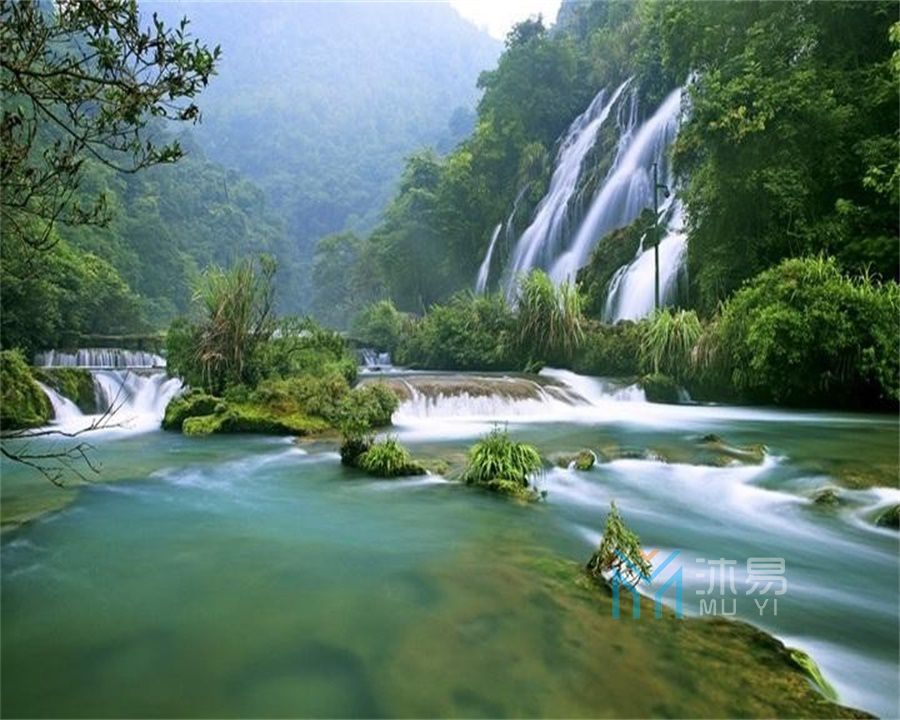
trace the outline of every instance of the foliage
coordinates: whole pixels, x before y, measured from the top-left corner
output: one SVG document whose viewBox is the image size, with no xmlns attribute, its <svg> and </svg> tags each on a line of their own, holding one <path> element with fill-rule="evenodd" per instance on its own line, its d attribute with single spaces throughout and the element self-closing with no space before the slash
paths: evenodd
<svg viewBox="0 0 900 720">
<path fill-rule="evenodd" d="M 852 278 L 842 275 L 833 259 L 818 258 L 789 259 L 753 279 L 725 303 L 712 335 L 703 354 L 706 364 L 700 367 L 702 377 L 710 373 L 725 378 L 740 395 L 755 401 L 807 405 L 895 407 L 900 397 L 900 328 L 897 321 L 900 310 L 900 286 L 893 282 L 882 284 L 870 277 Z"/>
<path fill-rule="evenodd" d="M 527 444 L 513 441 L 506 430 L 495 428 L 471 448 L 468 455 L 468 460 L 463 476 L 465 482 L 506 494 L 511 494 L 523 497 L 534 497 L 534 492 L 531 483 L 532 478 L 542 468 L 542 462 L 539 454 L 535 448 Z"/>
<path fill-rule="evenodd" d="M 344 338 L 339 334 L 320 325 L 311 318 L 286 317 L 278 321 L 269 340 L 258 347 L 254 360 L 253 374 L 256 378 L 279 377 L 283 378 L 300 375 L 326 375 L 339 374 L 350 384 L 356 379 L 357 360 L 350 351 Z"/>
<path fill-rule="evenodd" d="M 517 343 L 522 352 L 533 358 L 544 360 L 555 358 L 570 359 L 584 341 L 583 318 L 578 287 L 566 281 L 556 287 L 545 272 L 536 270 L 521 280 L 518 289 L 516 308 L 517 314 Z"/>
<path fill-rule="evenodd" d="M 477 296 L 469 292 L 462 292 L 452 297 L 446 304 L 432 306 L 424 317 L 409 324 L 398 348 L 395 359 L 398 364 L 441 369 L 470 370 L 498 370 L 516 368 L 513 349 L 515 326 L 515 317 L 500 294 Z"/>
<path fill-rule="evenodd" d="M 373 444 L 358 458 L 358 466 L 367 473 L 378 477 L 391 478 L 400 476 L 423 475 L 426 471 L 421 465 L 413 460 L 408 450 L 404 447 L 394 437 L 389 437 L 384 440 Z"/>
<path fill-rule="evenodd" d="M 201 114 L 193 101 L 214 73 L 220 50 L 206 47 L 186 33 L 186 18 L 171 29 L 156 17 L 142 29 L 136 0 L 111 0 L 101 3 L 67 3 L 51 7 L 43 3 L 0 0 L 0 44 L 4 48 L 0 69 L 0 90 L 5 98 L 0 133 L 2 177 L 2 216 L 5 240 L 11 237 L 32 252 L 46 251 L 55 244 L 54 223 L 82 224 L 101 223 L 106 219 L 103 193 L 84 205 L 78 192 L 86 157 L 109 167 L 132 172 L 158 163 L 173 162 L 182 155 L 178 141 L 164 143 L 144 132 L 151 119 L 196 122 Z M 35 233 L 34 218 L 41 220 Z"/>
<path fill-rule="evenodd" d="M 343 398 L 338 408 L 336 425 L 342 436 L 342 444 L 340 450 L 342 464 L 357 467 L 360 458 L 372 445 L 375 428 L 390 425 L 392 415 L 398 404 L 397 396 L 387 386 L 378 383 L 359 386 Z"/>
<path fill-rule="evenodd" d="M 97 412 L 94 383 L 92 375 L 88 370 L 77 368 L 57 367 L 53 368 L 32 368 L 31 372 L 35 379 L 50 387 L 65 397 L 71 400 L 85 413 L 93 413 Z"/>
<path fill-rule="evenodd" d="M 193 324 L 177 323 L 167 343 L 171 370 L 193 384 L 202 385 L 215 394 L 221 394 L 229 384 L 255 384 L 253 361 L 258 349 L 270 339 L 274 330 L 272 281 L 275 270 L 274 262 L 266 257 L 257 262 L 247 260 L 237 263 L 229 271 L 213 266 L 204 273 L 194 295 L 199 317 Z"/>
<path fill-rule="evenodd" d="M 643 555 L 639 537 L 625 524 L 614 501 L 612 502 L 603 533 L 601 544 L 588 561 L 586 569 L 589 574 L 599 580 L 604 580 L 604 573 L 613 573 L 629 584 L 636 584 L 641 576 L 649 577 L 652 569 L 649 563 Z"/>
<path fill-rule="evenodd" d="M 640 323 L 640 364 L 643 371 L 657 375 L 666 374 L 677 380 L 683 380 L 688 374 L 691 364 L 691 354 L 704 329 L 694 311 L 661 309 Z"/>
<path fill-rule="evenodd" d="M 380 351 L 396 352 L 404 326 L 404 316 L 397 311 L 393 303 L 389 300 L 382 300 L 369 306 L 357 315 L 353 323 L 352 333 L 355 340 L 365 346 L 372 347 Z"/>
<path fill-rule="evenodd" d="M 47 424 L 52 415 L 52 410 L 48 398 L 36 383 L 21 351 L 15 350 L 0 351 L 0 430 L 12 430 L 35 427 Z"/>
<path fill-rule="evenodd" d="M 898 274 L 898 160 L 897 129 L 900 123 L 897 79 L 890 62 L 895 45 L 888 32 L 897 19 L 896 5 L 887 2 L 833 3 L 657 3 L 648 17 L 656 35 L 661 64 L 679 79 L 693 73 L 689 88 L 690 113 L 681 128 L 675 149 L 676 168 L 685 181 L 684 195 L 689 222 L 688 262 L 694 303 L 707 314 L 744 280 L 787 257 L 822 252 L 837 256 L 844 266 L 858 270 L 868 263 L 886 279 Z"/>
<path fill-rule="evenodd" d="M 186 418 L 181 428 L 185 435 L 199 436 L 217 433 L 256 433 L 301 436 L 325 431 L 330 426 L 323 420 L 308 416 L 301 412 L 285 413 L 274 412 L 269 408 L 253 404 L 219 403 L 212 414 Z"/>
<path fill-rule="evenodd" d="M 641 380 L 641 385 L 649 402 L 675 404 L 679 402 L 679 386 L 672 377 L 661 373 L 654 373 L 644 376 Z"/>
<path fill-rule="evenodd" d="M 584 374 L 614 376 L 633 376 L 639 374 L 639 357 L 641 326 L 630 321 L 621 321 L 614 325 L 606 325 L 594 322 L 586 322 L 585 339 L 572 361 L 573 369 Z"/>
<path fill-rule="evenodd" d="M 212 414 L 219 403 L 220 399 L 210 395 L 201 390 L 195 389 L 173 398 L 166 407 L 161 426 L 164 430 L 182 431 L 184 422 L 189 418 L 204 416 Z"/>
</svg>

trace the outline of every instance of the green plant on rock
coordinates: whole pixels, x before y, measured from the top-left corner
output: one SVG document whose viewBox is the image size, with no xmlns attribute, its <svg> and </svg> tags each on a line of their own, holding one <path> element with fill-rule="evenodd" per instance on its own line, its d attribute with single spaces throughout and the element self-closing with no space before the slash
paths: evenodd
<svg viewBox="0 0 900 720">
<path fill-rule="evenodd" d="M 396 438 L 390 437 L 373 444 L 358 458 L 358 467 L 370 474 L 379 477 L 390 478 L 402 476 L 421 475 L 426 473 L 425 468 L 413 460 L 408 450 L 399 443 Z"/>
<path fill-rule="evenodd" d="M 604 580 L 604 573 L 616 574 L 630 584 L 636 583 L 642 575 L 648 578 L 653 568 L 643 554 L 639 537 L 626 525 L 619 512 L 615 502 L 612 502 L 610 511 L 607 517 L 602 539 L 600 546 L 592 555 L 586 566 L 587 573 L 599 580 Z"/>
<path fill-rule="evenodd" d="M 462 477 L 465 482 L 503 493 L 531 499 L 537 496 L 531 483 L 533 476 L 540 471 L 542 464 L 540 455 L 533 446 L 513 441 L 505 429 L 495 428 L 471 448 L 468 455 L 468 461 Z"/>
<path fill-rule="evenodd" d="M 398 404 L 398 399 L 395 393 L 382 383 L 374 383 L 355 388 L 344 396 L 337 409 L 335 423 L 342 436 L 342 444 L 340 450 L 342 463 L 346 465 L 357 466 L 360 458 L 373 445 L 374 430 L 390 424 L 392 415 Z"/>
<path fill-rule="evenodd" d="M 584 322 L 581 297 L 577 286 L 567 281 L 556 287 L 546 273 L 536 270 L 522 279 L 519 284 L 516 304 L 517 314 L 517 341 L 521 350 L 537 354 L 537 359 L 570 359 L 584 340 Z"/>
</svg>

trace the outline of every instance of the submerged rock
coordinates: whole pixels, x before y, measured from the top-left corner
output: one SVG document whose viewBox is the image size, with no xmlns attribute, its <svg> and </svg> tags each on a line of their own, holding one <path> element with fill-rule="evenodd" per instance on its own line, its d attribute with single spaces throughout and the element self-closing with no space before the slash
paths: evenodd
<svg viewBox="0 0 900 720">
<path fill-rule="evenodd" d="M 830 487 L 825 487 L 817 490 L 811 496 L 813 503 L 823 506 L 835 506 L 841 504 L 841 498 L 836 488 Z"/>
<path fill-rule="evenodd" d="M 751 464 L 760 464 L 764 461 L 766 454 L 766 447 L 761 444 L 754 444 L 742 446 L 729 444 L 719 436 L 714 434 L 708 434 L 701 438 L 700 445 L 714 455 L 711 464 L 718 465 L 726 465 L 736 461 Z"/>
<path fill-rule="evenodd" d="M 885 527 L 895 529 L 900 529 L 900 504 L 895 504 L 885 509 L 878 514 L 875 519 L 875 524 L 880 527 Z"/>
</svg>

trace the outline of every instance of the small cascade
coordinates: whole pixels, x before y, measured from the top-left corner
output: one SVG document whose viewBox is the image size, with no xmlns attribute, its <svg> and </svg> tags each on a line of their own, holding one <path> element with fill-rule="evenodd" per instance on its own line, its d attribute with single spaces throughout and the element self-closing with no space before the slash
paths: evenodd
<svg viewBox="0 0 900 720">
<path fill-rule="evenodd" d="M 62 425 L 68 425 L 74 423 L 85 416 L 75 403 L 48 386 L 38 381 L 37 383 L 43 392 L 47 395 L 53 410 L 53 420 L 55 424 Z"/>
<path fill-rule="evenodd" d="M 85 414 L 70 400 L 44 384 L 38 383 L 49 399 L 54 411 L 53 425 L 74 433 L 95 426 L 99 428 L 114 428 L 132 431 L 143 431 L 158 428 L 170 400 L 182 390 L 182 383 L 180 379 L 168 377 L 164 372 L 136 372 L 128 370 L 91 370 L 99 412 L 95 414 Z"/>
<path fill-rule="evenodd" d="M 571 206 L 582 170 L 583 159 L 594 146 L 599 131 L 629 83 L 630 79 L 621 84 L 609 98 L 605 90 L 599 92 L 585 111 L 572 122 L 560 145 L 548 191 L 536 209 L 533 221 L 523 233 L 515 247 L 506 275 L 508 295 L 512 293 L 519 275 L 537 267 L 549 268 L 570 238 Z"/>
<path fill-rule="evenodd" d="M 611 280 L 603 315 L 604 321 L 612 323 L 623 319 L 636 320 L 647 315 L 655 308 L 655 256 L 651 238 L 648 233 L 642 238 L 641 245 L 633 261 L 618 270 Z M 682 203 L 676 199 L 671 205 L 664 235 L 659 242 L 660 302 L 662 306 L 671 304 L 677 299 L 681 282 L 684 275 L 684 260 L 687 244 Z"/>
<path fill-rule="evenodd" d="M 616 158 L 611 171 L 592 201 L 590 207 L 568 249 L 557 257 L 550 271 L 551 277 L 557 282 L 573 278 L 578 269 L 585 264 L 597 242 L 614 229 L 628 225 L 636 219 L 643 210 L 653 205 L 653 164 L 658 165 L 658 177 L 671 185 L 667 152 L 677 132 L 681 107 L 682 92 L 680 88 L 670 93 L 652 116 L 639 126 L 636 125 L 636 112 L 632 109 L 620 113 L 620 140 Z"/>
<path fill-rule="evenodd" d="M 392 359 L 390 354 L 386 352 L 378 352 L 370 348 L 364 348 L 359 351 L 362 369 L 369 371 L 379 371 L 392 368 Z"/>
<path fill-rule="evenodd" d="M 166 364 L 165 359 L 157 354 L 141 351 L 133 351 L 116 348 L 84 348 L 71 352 L 52 350 L 36 354 L 33 365 L 40 367 L 66 367 L 91 369 L 130 368 L 164 368 Z"/>
<path fill-rule="evenodd" d="M 487 251 L 480 267 L 476 281 L 475 292 L 483 295 L 486 289 L 493 256 L 496 243 L 498 239 L 503 225 L 500 222 L 494 229 Z"/>
</svg>

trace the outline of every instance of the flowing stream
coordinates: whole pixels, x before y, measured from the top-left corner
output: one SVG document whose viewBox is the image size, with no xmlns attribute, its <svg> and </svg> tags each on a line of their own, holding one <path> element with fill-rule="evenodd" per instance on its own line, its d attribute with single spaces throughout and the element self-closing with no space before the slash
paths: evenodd
<svg viewBox="0 0 900 720">
<path fill-rule="evenodd" d="M 90 437 L 103 472 L 98 481 L 58 490 L 20 466 L 2 461 L 2 647 L 4 715 L 355 716 L 653 715 L 703 701 L 684 683 L 680 657 L 654 659 L 654 680 L 639 693 L 623 691 L 631 633 L 625 625 L 614 641 L 584 632 L 590 616 L 573 614 L 563 596 L 542 594 L 534 561 L 548 554 L 583 563 L 595 547 L 612 499 L 647 548 L 681 552 L 685 613 L 699 614 L 707 581 L 698 558 L 734 560 L 737 615 L 810 652 L 845 703 L 887 717 L 897 717 L 898 535 L 870 522 L 877 510 L 900 499 L 897 489 L 841 490 L 837 508 L 812 504 L 811 493 L 840 479 L 875 476 L 896 487 L 898 423 L 896 417 L 719 406 L 666 406 L 647 403 L 639 389 L 614 381 L 547 369 L 540 376 L 387 374 L 386 380 L 406 388 L 391 431 L 417 455 L 459 461 L 474 440 L 499 422 L 550 458 L 588 448 L 605 460 L 586 472 L 551 465 L 539 480 L 547 501 L 527 507 L 450 482 L 441 475 L 379 482 L 341 466 L 334 445 L 255 436 L 193 438 L 151 430 L 147 422 Z M 156 419 L 178 384 L 160 375 L 125 377 L 103 370 L 96 379 L 108 395 L 124 395 L 134 416 Z M 756 557 L 783 558 L 786 587 L 775 614 L 759 614 L 749 598 L 746 560 Z M 705 448 L 712 432 L 733 447 L 765 445 L 758 462 L 713 463 Z"/>
</svg>

